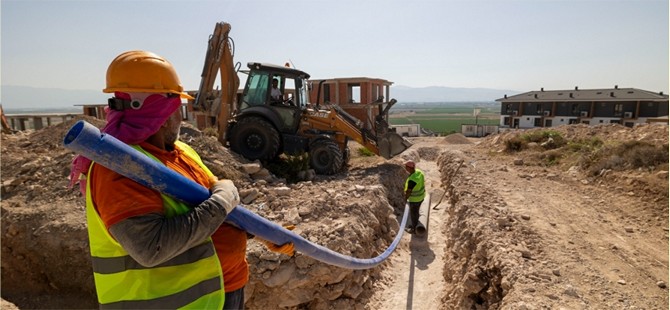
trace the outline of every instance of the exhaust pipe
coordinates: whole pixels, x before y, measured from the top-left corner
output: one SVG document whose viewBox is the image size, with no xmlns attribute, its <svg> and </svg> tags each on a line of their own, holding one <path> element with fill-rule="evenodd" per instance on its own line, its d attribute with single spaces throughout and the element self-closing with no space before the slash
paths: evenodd
<svg viewBox="0 0 670 310">
<path fill-rule="evenodd" d="M 210 197 L 208 189 L 168 168 L 161 163 L 153 160 L 112 136 L 100 132 L 98 128 L 84 121 L 79 121 L 67 132 L 64 138 L 64 146 L 69 149 L 85 157 L 143 185 L 192 205 L 197 205 Z M 227 217 L 226 221 L 235 225 L 250 233 L 280 245 L 292 241 L 296 250 L 308 256 L 325 263 L 343 268 L 356 270 L 373 268 L 388 258 L 400 242 L 407 221 L 409 208 L 406 204 L 398 233 L 392 243 L 383 253 L 376 257 L 367 259 L 361 259 L 343 255 L 320 245 L 310 242 L 293 232 L 250 211 L 239 204 Z"/>
</svg>

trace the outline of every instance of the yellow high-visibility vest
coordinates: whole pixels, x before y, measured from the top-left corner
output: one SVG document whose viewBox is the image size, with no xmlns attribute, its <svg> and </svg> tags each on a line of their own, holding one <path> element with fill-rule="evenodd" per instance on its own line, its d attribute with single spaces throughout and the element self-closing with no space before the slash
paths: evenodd
<svg viewBox="0 0 670 310">
<path fill-rule="evenodd" d="M 407 178 L 405 183 L 404 190 L 406 193 L 408 186 L 410 180 L 416 183 L 408 199 L 409 202 L 419 202 L 424 200 L 425 196 L 424 173 L 420 170 L 416 168 L 414 172 Z"/>
<path fill-rule="evenodd" d="M 108 232 L 92 201 L 90 186 L 90 178 L 87 178 L 86 205 L 87 221 L 95 284 L 100 308 L 148 309 L 152 308 L 223 309 L 225 294 L 221 266 L 211 238 L 175 257 L 157 266 L 145 267 L 136 262 Z M 185 213 L 190 209 L 188 206 L 167 196 L 162 195 L 165 214 L 169 217 Z M 212 175 L 195 151 L 185 144 L 178 141 L 174 143 L 202 167 L 208 174 Z M 155 160 L 159 160 L 138 146 L 132 146 Z"/>
</svg>

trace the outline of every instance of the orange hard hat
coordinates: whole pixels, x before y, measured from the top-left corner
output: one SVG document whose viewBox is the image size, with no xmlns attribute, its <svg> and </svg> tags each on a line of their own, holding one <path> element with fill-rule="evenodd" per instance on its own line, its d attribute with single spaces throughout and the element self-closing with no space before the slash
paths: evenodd
<svg viewBox="0 0 670 310">
<path fill-rule="evenodd" d="M 106 88 L 102 90 L 105 93 L 121 92 L 160 93 L 168 94 L 167 93 L 177 94 L 182 98 L 195 99 L 183 91 L 183 87 L 177 74 L 171 63 L 164 58 L 151 52 L 138 50 L 125 52 L 116 57 L 108 67 L 106 78 Z"/>
</svg>

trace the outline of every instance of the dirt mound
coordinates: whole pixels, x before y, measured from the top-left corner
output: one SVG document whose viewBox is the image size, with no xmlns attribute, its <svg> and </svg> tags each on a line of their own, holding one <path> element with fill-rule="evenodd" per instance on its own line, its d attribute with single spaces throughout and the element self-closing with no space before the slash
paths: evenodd
<svg viewBox="0 0 670 310">
<path fill-rule="evenodd" d="M 20 308 L 93 308 L 97 306 L 92 275 L 83 199 L 78 191 L 67 187 L 71 161 L 75 154 L 61 146 L 64 134 L 76 120 L 32 132 L 2 135 L 2 197 L 2 297 Z M 289 184 L 273 175 L 256 163 L 251 163 L 226 149 L 215 138 L 203 135 L 189 126 L 185 126 L 181 139 L 195 148 L 215 175 L 233 180 L 238 187 L 247 208 L 277 223 L 297 225 L 296 232 L 305 238 L 343 254 L 361 258 L 371 258 L 384 251 L 398 231 L 397 215 L 402 205 L 401 187 L 405 172 L 401 165 L 362 161 L 352 166 L 347 172 L 334 176 L 318 176 L 311 181 Z M 307 306 L 322 309 L 334 304 L 341 308 L 354 308 L 356 301 L 378 276 L 380 268 L 358 271 L 342 269 L 321 263 L 299 253 L 291 258 L 272 253 L 256 242 L 250 241 L 247 259 L 250 263 L 251 275 L 246 294 L 248 308 L 269 308 Z M 101 128 L 105 122 L 89 118 L 83 119 Z"/>
<path fill-rule="evenodd" d="M 617 308 L 665 308 L 668 302 L 668 211 L 667 162 L 653 169 L 631 169 L 594 177 L 579 169 L 564 169 L 559 165 L 542 165 L 532 161 L 538 149 L 528 149 L 513 153 L 501 152 L 507 139 L 548 129 L 535 129 L 503 133 L 485 138 L 476 146 L 464 152 L 444 152 L 438 158 L 443 183 L 454 186 L 447 191 L 449 198 L 444 274 L 446 282 L 442 297 L 442 309 L 530 309 L 551 308 L 590 309 Z M 637 126 L 633 128 L 612 125 L 592 127 L 578 125 L 555 128 L 566 138 L 572 140 L 595 138 L 610 142 L 643 141 L 667 147 L 667 126 Z M 458 161 L 465 163 L 453 178 Z"/>
<path fill-rule="evenodd" d="M 10 135 L 2 134 L 2 274 L 3 298 L 11 298 L 18 306 L 24 295 L 32 296 L 55 292 L 65 295 L 83 295 L 79 307 L 96 306 L 92 302 L 93 286 L 84 208 L 84 202 L 79 192 L 68 188 L 68 177 L 73 154 L 62 146 L 62 140 L 66 132 L 79 118 L 34 132 L 20 132 Z M 69 307 L 57 298 L 51 307 Z M 101 126 L 100 121 L 90 118 L 82 117 L 97 126 Z"/>
<path fill-rule="evenodd" d="M 461 133 L 456 133 L 448 135 L 442 140 L 448 144 L 472 144 L 472 141 L 471 141 Z"/>
<path fill-rule="evenodd" d="M 668 169 L 667 155 L 668 139 L 668 126 L 653 124 L 643 124 L 630 127 L 614 124 L 592 126 L 579 124 L 575 125 L 565 125 L 556 127 L 509 131 L 484 138 L 479 146 L 488 149 L 492 148 L 499 154 L 507 153 L 515 158 L 519 165 L 526 166 L 554 167 L 564 171 L 569 171 L 573 178 L 583 175 L 582 183 L 612 187 L 639 197 L 644 201 L 661 201 L 668 191 L 667 173 Z M 556 147 L 542 147 L 543 143 L 528 143 L 528 147 L 519 152 L 510 152 L 507 142 L 524 137 L 538 137 L 549 132 L 557 132 L 562 143 Z M 657 158 L 656 162 L 651 158 Z"/>
<path fill-rule="evenodd" d="M 633 127 L 627 127 L 617 124 L 611 124 L 591 126 L 584 124 L 573 124 L 547 128 L 538 128 L 522 130 L 514 130 L 503 132 L 499 134 L 490 135 L 484 138 L 481 143 L 483 146 L 494 147 L 504 147 L 505 142 L 513 137 L 517 137 L 521 135 L 550 130 L 560 133 L 566 140 L 583 140 L 595 137 L 599 137 L 608 142 L 625 141 L 643 141 L 660 145 L 668 143 L 668 126 L 655 124 L 640 124 Z"/>
</svg>

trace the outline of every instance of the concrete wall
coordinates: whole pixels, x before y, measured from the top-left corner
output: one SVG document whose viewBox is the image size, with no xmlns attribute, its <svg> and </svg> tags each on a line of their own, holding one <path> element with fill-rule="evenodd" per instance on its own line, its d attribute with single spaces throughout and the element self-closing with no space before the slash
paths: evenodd
<svg viewBox="0 0 670 310">
<path fill-rule="evenodd" d="M 395 129 L 398 134 L 402 136 L 415 137 L 421 136 L 420 135 L 420 124 L 406 124 L 402 125 L 392 125 L 391 127 Z"/>
</svg>

